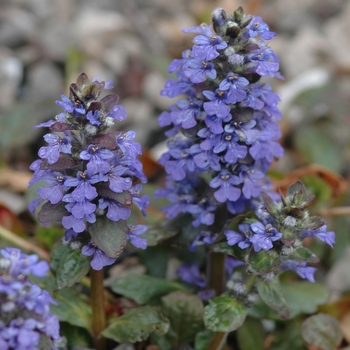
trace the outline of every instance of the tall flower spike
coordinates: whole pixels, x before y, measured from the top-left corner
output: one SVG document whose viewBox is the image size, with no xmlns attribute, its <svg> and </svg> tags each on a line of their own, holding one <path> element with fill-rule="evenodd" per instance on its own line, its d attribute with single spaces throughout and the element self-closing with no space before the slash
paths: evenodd
<svg viewBox="0 0 350 350">
<path fill-rule="evenodd" d="M 38 261 L 38 256 L 23 254 L 19 249 L 13 248 L 0 249 L 0 349 L 38 349 L 39 342 L 44 339 L 51 344 L 51 349 L 57 349 L 54 345 L 54 341 L 60 339 L 59 330 L 59 322 L 58 318 L 50 313 L 50 304 L 56 304 L 47 291 L 42 289 L 38 286 L 29 282 L 28 275 L 33 275 L 38 277 L 42 277 L 48 272 L 49 268 L 48 264 L 44 261 Z"/>
<path fill-rule="evenodd" d="M 76 247 L 76 242 L 80 244 L 84 255 L 93 256 L 91 266 L 98 271 L 104 266 L 112 264 L 123 251 L 130 233 L 126 221 L 130 215 L 130 207 L 135 199 L 135 206 L 141 210 L 143 215 L 147 215 L 145 210 L 149 202 L 148 196 L 140 196 L 141 184 L 132 185 L 136 180 L 147 182 L 142 170 L 142 165 L 137 158 L 142 152 L 140 144 L 133 141 L 136 132 L 130 131 L 125 132 L 108 130 L 115 122 L 126 119 L 126 112 L 123 106 L 117 104 L 119 97 L 115 94 L 109 94 L 98 100 L 103 90 L 113 88 L 110 81 L 105 82 L 95 78 L 91 81 L 85 73 L 80 73 L 76 82 L 70 85 L 69 97 L 62 95 L 62 100 L 55 102 L 65 110 L 50 121 L 36 127 L 48 127 L 51 131 L 43 137 L 48 144 L 39 150 L 40 160 L 35 161 L 30 168 L 35 172 L 30 185 L 42 180 L 48 185 L 40 187 L 37 191 L 39 198 L 30 203 L 30 208 L 33 212 L 39 204 L 43 204 L 38 214 L 38 218 L 42 223 L 61 222 L 66 231 L 65 238 Z M 139 236 L 143 250 L 147 244 L 146 240 Z"/>
<path fill-rule="evenodd" d="M 183 52 L 182 59 L 176 59 L 169 65 L 169 72 L 176 72 L 178 80 L 168 79 L 161 94 L 169 97 L 182 96 L 171 108 L 170 113 L 164 111 L 159 118 L 159 125 L 173 128 L 165 133 L 173 138 L 168 142 L 169 151 L 162 156 L 160 161 L 168 174 L 167 191 L 158 190 L 157 196 L 164 196 L 173 203 L 164 209 L 167 213 L 167 217 L 174 217 L 176 212 L 188 212 L 194 216 L 193 223 L 195 227 L 201 224 L 211 226 L 214 222 L 216 208 L 225 206 L 228 212 L 236 214 L 248 207 L 253 207 L 252 203 L 264 187 L 264 177 L 274 158 L 283 156 L 283 148 L 275 141 L 281 136 L 277 121 L 281 116 L 276 106 L 279 98 L 266 83 L 260 82 L 260 78 L 267 76 L 283 77 L 278 73 L 279 66 L 278 59 L 266 42 L 276 36 L 260 18 L 246 15 L 240 7 L 232 14 L 226 14 L 223 9 L 217 8 L 212 15 L 213 27 L 203 25 L 185 30 L 186 33 L 197 33 L 193 40 L 193 47 Z M 206 209 L 208 220 L 201 218 Z M 202 179 L 195 182 L 195 178 Z M 197 187 L 196 182 L 202 184 Z"/>
</svg>

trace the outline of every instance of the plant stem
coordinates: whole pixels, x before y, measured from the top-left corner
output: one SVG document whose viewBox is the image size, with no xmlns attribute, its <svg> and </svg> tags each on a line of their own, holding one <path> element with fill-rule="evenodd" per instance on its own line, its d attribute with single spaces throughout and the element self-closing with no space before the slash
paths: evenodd
<svg viewBox="0 0 350 350">
<path fill-rule="evenodd" d="M 211 289 L 214 289 L 216 297 L 217 296 L 221 295 L 224 291 L 226 277 L 225 279 L 225 254 L 221 253 L 211 252 L 209 258 L 209 285 Z M 208 350 L 218 350 L 222 348 L 226 341 L 227 333 L 225 332 L 216 332 L 213 339 L 209 346 Z"/>
<path fill-rule="evenodd" d="M 209 346 L 208 350 L 221 350 L 224 345 L 226 341 L 226 338 L 228 333 L 224 332 L 216 332 L 213 339 Z"/>
<path fill-rule="evenodd" d="M 97 350 L 105 350 L 105 339 L 99 335 L 106 327 L 105 303 L 104 292 L 103 279 L 104 275 L 103 273 L 103 269 L 99 270 L 95 270 L 91 268 L 90 270 L 91 282 L 91 295 L 92 317 L 92 328 L 95 346 Z"/>
<path fill-rule="evenodd" d="M 223 293 L 225 285 L 225 254 L 221 253 L 212 252 L 209 257 L 209 285 L 211 289 L 214 289 L 216 297 Z"/>
</svg>

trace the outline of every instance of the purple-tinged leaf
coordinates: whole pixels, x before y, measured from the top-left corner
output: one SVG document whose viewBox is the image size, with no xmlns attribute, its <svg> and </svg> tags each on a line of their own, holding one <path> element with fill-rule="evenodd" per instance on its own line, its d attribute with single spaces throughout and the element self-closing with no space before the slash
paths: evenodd
<svg viewBox="0 0 350 350">
<path fill-rule="evenodd" d="M 108 185 L 109 184 L 99 184 L 96 186 L 98 194 L 102 197 L 115 200 L 123 205 L 127 206 L 131 206 L 133 202 L 132 198 L 132 194 L 128 191 L 124 191 L 121 193 L 116 193 L 111 190 Z"/>
<path fill-rule="evenodd" d="M 59 171 L 71 168 L 76 165 L 75 161 L 70 155 L 61 153 L 59 158 L 57 162 L 53 164 L 49 164 L 47 160 L 48 159 L 43 159 L 43 160 L 40 165 L 40 169 L 43 170 L 50 170 Z"/>
<path fill-rule="evenodd" d="M 110 150 L 111 150 L 115 149 L 117 145 L 116 142 L 116 134 L 119 134 L 114 132 L 110 132 L 102 135 L 100 135 L 98 136 L 93 139 L 94 144 L 100 147 L 106 148 Z"/>
<path fill-rule="evenodd" d="M 71 130 L 72 128 L 72 126 L 70 124 L 66 123 L 56 122 L 49 127 L 51 131 L 58 132 L 63 132 L 67 130 Z"/>
<path fill-rule="evenodd" d="M 119 99 L 119 96 L 116 94 L 109 94 L 102 98 L 100 101 L 102 108 L 101 107 L 101 112 L 105 113 L 109 113 L 115 106 L 117 103 Z"/>
<path fill-rule="evenodd" d="M 120 256 L 125 248 L 127 241 L 127 235 L 128 229 L 127 222 L 123 220 L 115 221 L 110 220 L 106 217 L 102 216 L 98 216 L 96 222 L 88 226 L 88 231 L 90 232 L 92 241 L 96 244 L 98 248 L 104 252 L 108 257 L 112 258 L 116 258 Z"/>
<path fill-rule="evenodd" d="M 38 220 L 42 223 L 49 223 L 59 221 L 65 216 L 69 214 L 65 207 L 66 203 L 62 202 L 60 202 L 56 204 L 52 204 L 48 201 L 43 205 L 38 213 Z"/>
</svg>

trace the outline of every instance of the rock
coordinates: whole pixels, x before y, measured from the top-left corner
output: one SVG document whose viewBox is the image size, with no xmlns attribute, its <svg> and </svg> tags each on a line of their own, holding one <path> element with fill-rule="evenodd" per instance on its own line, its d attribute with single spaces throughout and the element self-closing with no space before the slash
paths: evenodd
<svg viewBox="0 0 350 350">
<path fill-rule="evenodd" d="M 13 52 L 11 50 L 1 49 L 0 52 L 0 82 L 1 80 L 0 89 L 0 108 L 9 108 L 15 101 L 17 97 L 19 87 L 21 83 L 23 76 L 23 67 L 22 63 L 19 59 L 15 57 Z"/>
</svg>

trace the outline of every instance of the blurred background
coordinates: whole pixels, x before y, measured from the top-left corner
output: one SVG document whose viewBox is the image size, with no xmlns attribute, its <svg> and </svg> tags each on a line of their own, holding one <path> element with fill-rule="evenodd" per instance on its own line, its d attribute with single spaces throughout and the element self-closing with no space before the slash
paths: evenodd
<svg viewBox="0 0 350 350">
<path fill-rule="evenodd" d="M 43 144 L 44 129 L 33 129 L 34 125 L 53 118 L 62 109 L 54 103 L 63 94 L 68 95 L 68 87 L 83 70 L 91 78 L 97 76 L 102 80 L 114 80 L 114 89 L 128 113 L 128 118 L 117 127 L 136 131 L 138 140 L 144 147 L 143 163 L 151 185 L 156 186 L 162 176 L 162 169 L 155 163 L 164 145 L 163 131 L 158 127 L 157 116 L 173 102 L 159 93 L 168 77 L 167 67 L 172 59 L 181 57 L 181 52 L 192 45 L 192 35 L 182 33 L 180 29 L 204 22 L 210 23 L 212 9 L 222 7 L 229 13 L 241 5 L 247 13 L 261 16 L 278 35 L 270 44 L 280 58 L 280 68 L 285 81 L 268 81 L 281 98 L 280 107 L 283 114 L 281 125 L 283 135 L 281 142 L 285 148 L 285 156 L 274 164 L 271 174 L 276 185 L 285 186 L 300 178 L 318 196 L 313 210 L 330 218 L 330 229 L 337 232 L 337 243 L 333 251 L 319 244 L 317 255 L 324 257 L 318 273 L 331 287 L 335 294 L 350 290 L 350 275 L 347 270 L 350 263 L 349 200 L 348 186 L 350 167 L 350 1 L 346 0 L 172 0 L 75 0 L 0 0 L 0 226 L 25 238 L 34 234 L 34 225 L 26 210 L 28 199 L 27 185 L 31 175 L 28 167 L 37 157 L 37 151 Z M 4 231 L 0 231 L 0 241 L 5 235 Z"/>
</svg>

